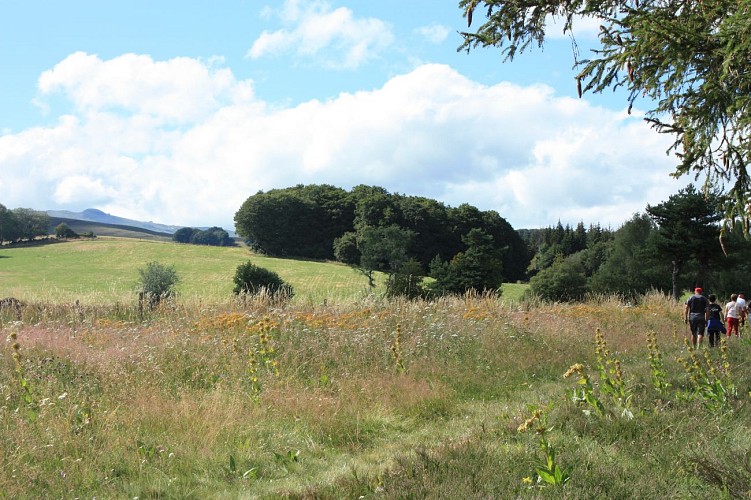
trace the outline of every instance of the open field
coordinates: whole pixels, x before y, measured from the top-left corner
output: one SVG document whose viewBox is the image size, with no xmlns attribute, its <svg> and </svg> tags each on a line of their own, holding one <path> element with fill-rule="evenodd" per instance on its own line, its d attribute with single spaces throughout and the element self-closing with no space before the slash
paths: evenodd
<svg viewBox="0 0 751 500">
<path fill-rule="evenodd" d="M 0 295 L 16 297 L 21 300 L 48 300 L 54 302 L 72 302 L 76 300 L 89 303 L 129 302 L 134 300 L 138 270 L 151 260 L 174 266 L 181 278 L 176 290 L 186 300 L 224 300 L 231 296 L 233 287 L 232 278 L 238 265 L 250 260 L 257 265 L 272 270 L 293 285 L 299 300 L 317 301 L 354 299 L 367 293 L 367 279 L 347 266 L 334 263 L 271 258 L 253 254 L 245 247 L 213 247 L 126 238 L 99 237 L 92 240 L 76 240 L 29 247 L 0 247 Z"/>
<path fill-rule="evenodd" d="M 749 395 L 751 370 L 749 341 L 731 338 L 726 350 L 692 352 L 684 346 L 678 306 L 657 296 L 631 308 L 612 301 L 565 306 L 533 304 L 514 306 L 489 298 L 469 297 L 435 302 L 354 303 L 344 306 L 301 304 L 273 307 L 259 299 L 243 307 L 231 302 L 185 306 L 180 303 L 140 316 L 132 307 L 113 305 L 80 306 L 33 303 L 21 309 L 21 321 L 7 308 L 0 316 L 4 341 L 0 359 L 0 495 L 9 498 L 623 498 L 717 498 L 747 496 L 751 490 Z"/>
<path fill-rule="evenodd" d="M 102 236 L 95 239 L 72 240 L 32 246 L 0 247 L 0 298 L 11 296 L 23 301 L 80 302 L 92 303 L 133 302 L 139 269 L 144 268 L 146 263 L 156 261 L 169 265 L 174 265 L 181 279 L 176 289 L 184 301 L 223 301 L 232 295 L 232 278 L 238 265 L 248 261 L 275 272 L 294 287 L 297 302 L 350 301 L 361 299 L 369 294 L 367 279 L 347 266 L 337 263 L 274 258 L 253 254 L 245 247 L 216 247 L 180 244 L 168 241 Z M 502 285 L 506 300 L 520 300 L 528 285 L 512 283 Z M 384 279 L 377 275 L 377 282 L 381 287 Z"/>
<path fill-rule="evenodd" d="M 428 302 L 387 301 L 360 293 L 363 278 L 344 266 L 250 257 L 305 291 L 283 307 L 258 298 L 241 304 L 229 294 L 234 267 L 250 258 L 245 248 L 224 249 L 106 238 L 0 252 L 3 295 L 16 295 L 27 304 L 0 310 L 0 498 L 645 498 L 735 498 L 751 496 L 750 426 L 751 344 L 747 325 L 742 339 L 731 338 L 720 348 L 687 349 L 680 305 L 655 294 L 630 307 L 608 298 L 563 305 L 509 299 L 524 286 L 509 286 L 505 298 L 471 296 Z M 184 277 L 179 299 L 154 310 L 139 311 L 131 296 L 137 268 L 152 259 L 175 265 Z M 44 293 L 22 281 L 30 276 L 51 287 Z M 307 291 L 302 284 L 321 270 L 327 273 Z M 331 290 L 345 290 L 338 299 L 323 300 Z"/>
</svg>

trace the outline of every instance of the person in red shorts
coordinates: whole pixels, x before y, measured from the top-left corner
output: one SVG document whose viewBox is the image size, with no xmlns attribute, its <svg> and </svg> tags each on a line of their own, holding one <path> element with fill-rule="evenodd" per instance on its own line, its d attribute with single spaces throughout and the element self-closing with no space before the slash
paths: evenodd
<svg viewBox="0 0 751 500">
<path fill-rule="evenodd" d="M 748 310 L 748 303 L 743 292 L 739 292 L 738 294 L 736 309 L 738 313 L 739 319 L 739 323 L 738 336 L 740 337 L 746 321 Z"/>
<path fill-rule="evenodd" d="M 738 294 L 732 294 L 729 302 L 725 306 L 725 315 L 727 323 L 727 330 L 726 335 L 730 338 L 734 331 L 736 336 L 738 336 L 739 328 L 739 323 L 740 317 L 738 313 L 737 306 L 737 302 Z"/>
</svg>

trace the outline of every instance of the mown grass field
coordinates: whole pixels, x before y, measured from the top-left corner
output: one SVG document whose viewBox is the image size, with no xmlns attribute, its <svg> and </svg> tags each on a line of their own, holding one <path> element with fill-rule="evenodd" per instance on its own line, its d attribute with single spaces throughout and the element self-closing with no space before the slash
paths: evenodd
<svg viewBox="0 0 751 500">
<path fill-rule="evenodd" d="M 75 303 L 62 293 L 59 300 L 28 289 L 24 308 L 0 310 L 3 339 L 0 361 L 0 498 L 705 498 L 741 498 L 751 495 L 750 429 L 751 345 L 747 338 L 729 340 L 722 348 L 691 350 L 686 347 L 680 306 L 660 296 L 649 296 L 633 307 L 605 297 L 566 305 L 472 296 L 428 302 L 388 301 L 355 293 L 345 300 L 299 299 L 281 306 L 259 298 L 243 304 L 222 292 L 190 290 L 187 277 L 178 301 L 141 314 L 134 303 L 103 300 L 123 292 L 111 284 L 97 292 L 99 300 Z M 166 259 L 177 254 L 167 249 L 162 262 L 173 263 L 188 277 L 195 263 Z M 38 260 L 26 272 L 42 273 L 46 259 L 29 253 L 15 262 Z M 82 287 L 74 278 L 60 279 L 58 289 Z M 220 264 L 206 264 L 193 270 L 206 269 L 218 281 Z M 113 255 L 126 260 L 124 243 Z M 10 256 L 0 260 L 4 273 L 9 269 Z M 247 249 L 238 253 L 238 264 L 248 257 Z M 323 277 L 321 283 L 339 283 L 338 279 Z M 349 278 L 361 278 L 343 266 Z"/>
</svg>

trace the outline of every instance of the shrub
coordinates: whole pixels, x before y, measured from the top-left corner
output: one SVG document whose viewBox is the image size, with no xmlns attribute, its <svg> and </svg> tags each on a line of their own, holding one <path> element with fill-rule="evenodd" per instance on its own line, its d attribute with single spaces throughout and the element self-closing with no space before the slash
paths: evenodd
<svg viewBox="0 0 751 500">
<path fill-rule="evenodd" d="M 275 298 L 291 298 L 294 294 L 292 287 L 281 279 L 277 273 L 255 265 L 249 261 L 238 266 L 233 280 L 235 285 L 233 292 L 236 294 L 258 294 L 264 292 Z"/>
<path fill-rule="evenodd" d="M 158 262 L 149 262 L 144 269 L 139 269 L 139 294 L 142 300 L 148 300 L 149 306 L 154 307 L 164 299 L 174 297 L 175 293 L 174 287 L 179 282 L 179 278 L 174 266 L 162 264 Z"/>
</svg>

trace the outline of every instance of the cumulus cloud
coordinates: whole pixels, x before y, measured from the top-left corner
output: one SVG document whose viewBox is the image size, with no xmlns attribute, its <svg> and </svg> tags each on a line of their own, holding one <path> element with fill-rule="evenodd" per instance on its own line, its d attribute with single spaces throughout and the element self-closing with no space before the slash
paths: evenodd
<svg viewBox="0 0 751 500">
<path fill-rule="evenodd" d="M 397 76 L 376 90 L 342 94 L 327 101 L 313 100 L 284 108 L 268 106 L 252 96 L 252 82 L 237 80 L 229 70 L 201 60 L 154 61 L 144 56 L 125 56 L 106 61 L 87 54 L 74 54 L 40 78 L 40 99 L 55 93 L 73 103 L 73 112 L 58 117 L 56 124 L 0 136 L 0 201 L 8 207 L 59 208 L 78 210 L 93 207 L 121 216 L 173 224 L 232 227 L 232 217 L 245 199 L 258 191 L 301 184 L 326 183 L 349 189 L 358 184 L 380 185 L 391 192 L 430 197 L 454 206 L 467 202 L 483 210 L 496 210 L 516 228 L 582 221 L 617 226 L 649 203 L 660 203 L 684 184 L 671 178 L 672 162 L 665 154 L 668 139 L 655 133 L 638 118 L 557 95 L 550 86 L 480 85 L 445 65 L 429 64 Z M 159 101 L 173 99 L 177 107 L 197 107 L 198 111 L 162 106 Z M 117 78 L 127 75 L 129 89 L 121 88 Z"/>
<path fill-rule="evenodd" d="M 319 1 L 287 0 L 277 15 L 286 27 L 275 31 L 264 31 L 253 43 L 246 56 L 252 59 L 275 56 L 282 54 L 292 54 L 300 63 L 337 69 L 355 69 L 372 59 L 377 57 L 382 50 L 392 44 L 394 37 L 389 25 L 377 18 L 357 18 L 349 8 L 343 7 L 333 9 L 327 1 Z M 266 16 L 271 17 L 271 11 L 267 9 Z"/>
<path fill-rule="evenodd" d="M 252 88 L 249 83 L 239 84 L 227 68 L 212 68 L 212 62 L 205 63 L 191 58 L 176 58 L 165 61 L 154 61 L 148 55 L 126 54 L 104 62 L 95 55 L 78 52 L 71 55 L 40 76 L 37 86 L 42 96 L 61 93 L 81 112 L 108 110 L 121 110 L 125 112 L 158 117 L 163 120 L 180 123 L 199 119 L 225 102 L 235 102 L 250 99 L 252 95 Z"/>
</svg>

